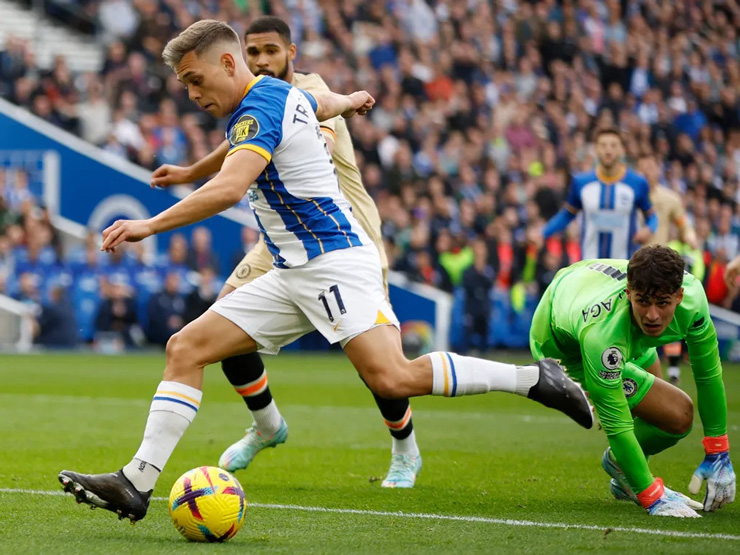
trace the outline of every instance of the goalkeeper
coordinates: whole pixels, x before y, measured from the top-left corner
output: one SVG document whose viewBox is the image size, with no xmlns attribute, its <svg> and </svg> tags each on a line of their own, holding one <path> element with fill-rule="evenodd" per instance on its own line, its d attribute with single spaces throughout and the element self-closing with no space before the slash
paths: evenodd
<svg viewBox="0 0 740 555">
<path fill-rule="evenodd" d="M 611 477 L 610 490 L 617 499 L 631 499 L 653 515 L 684 517 L 699 517 L 694 509 L 713 511 L 734 500 L 736 480 L 729 456 L 727 429 L 727 406 L 715 330 L 708 312 L 708 304 L 701 282 L 684 271 L 685 260 L 671 248 L 650 245 L 637 251 L 629 261 L 607 259 L 582 261 L 560 271 L 548 287 L 535 313 L 530 334 L 530 345 L 534 359 L 559 358 L 573 379 L 578 380 L 588 392 L 610 443 L 601 463 Z M 693 403 L 683 391 L 645 371 L 659 364 L 655 347 L 682 340 L 686 341 L 697 390 L 699 412 L 703 426 L 706 457 L 696 470 L 689 486 L 691 493 L 697 494 L 704 479 L 708 483 L 703 505 L 665 487 L 660 478 L 653 477 L 648 466 L 647 458 L 670 447 L 690 433 L 693 421 Z"/>
</svg>

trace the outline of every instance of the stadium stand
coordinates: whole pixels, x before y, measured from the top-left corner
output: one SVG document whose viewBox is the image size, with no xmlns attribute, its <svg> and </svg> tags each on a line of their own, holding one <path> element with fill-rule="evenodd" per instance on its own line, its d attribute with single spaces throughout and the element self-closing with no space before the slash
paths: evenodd
<svg viewBox="0 0 740 555">
<path fill-rule="evenodd" d="M 625 131 L 628 164 L 646 150 L 658 154 L 665 184 L 682 196 L 706 266 L 705 284 L 711 302 L 738 311 L 740 301 L 722 280 L 726 263 L 739 253 L 740 149 L 740 3 L 675 3 L 668 0 L 577 0 L 522 2 L 419 0 L 273 1 L 93 0 L 61 2 L 49 0 L 43 4 L 59 25 L 77 28 L 81 17 L 104 60 L 99 70 L 72 71 L 70 59 L 61 54 L 40 64 L 34 40 L 6 33 L 0 52 L 0 96 L 106 150 L 152 170 L 161 163 L 187 164 L 205 155 L 222 141 L 224 124 L 197 110 L 173 75 L 161 64 L 160 53 L 169 37 L 199 18 L 225 19 L 241 33 L 250 19 L 269 12 L 289 21 L 300 54 L 296 70 L 319 73 L 336 91 L 369 90 L 378 101 L 370 117 L 351 120 L 351 131 L 365 184 L 378 205 L 392 267 L 423 283 L 455 293 L 452 342 L 457 349 L 526 346 L 526 332 L 535 302 L 557 269 L 580 258 L 578 220 L 561 236 L 539 243 L 537 230 L 559 209 L 567 192 L 570 175 L 594 167 L 592 133 L 597 126 L 616 124 Z M 45 306 L 65 291 L 72 301 L 82 341 L 92 341 L 101 306 L 131 312 L 120 299 L 131 299 L 133 323 L 147 327 L 148 306 L 161 292 L 166 275 L 178 272 L 181 297 L 191 293 L 204 270 L 212 280 L 208 253 L 194 252 L 188 244 L 173 247 L 179 252 L 156 265 L 130 250 L 118 261 L 98 257 L 93 246 L 81 253 L 63 252 L 35 192 L 33 175 L 0 158 L 0 291 L 20 301 Z M 490 306 L 483 315 L 474 299 L 482 295 Z"/>
</svg>

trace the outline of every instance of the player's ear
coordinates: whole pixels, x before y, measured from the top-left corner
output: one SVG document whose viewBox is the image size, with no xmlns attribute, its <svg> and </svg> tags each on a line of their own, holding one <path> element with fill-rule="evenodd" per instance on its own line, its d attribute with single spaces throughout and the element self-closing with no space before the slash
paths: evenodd
<svg viewBox="0 0 740 555">
<path fill-rule="evenodd" d="M 682 301 L 684 293 L 684 289 L 682 288 L 680 288 L 677 294 L 677 304 L 680 304 Z"/>
<path fill-rule="evenodd" d="M 631 301 L 631 293 L 629 288 L 627 287 L 625 290 L 626 295 L 629 301 L 630 299 Z"/>
<path fill-rule="evenodd" d="M 297 48 L 295 43 L 291 43 L 287 49 L 288 53 L 288 58 L 291 62 L 295 60 L 297 53 Z"/>
<path fill-rule="evenodd" d="M 236 65 L 235 60 L 232 54 L 228 52 L 222 54 L 220 61 L 222 66 L 224 70 L 230 77 L 234 75 L 236 69 Z"/>
</svg>

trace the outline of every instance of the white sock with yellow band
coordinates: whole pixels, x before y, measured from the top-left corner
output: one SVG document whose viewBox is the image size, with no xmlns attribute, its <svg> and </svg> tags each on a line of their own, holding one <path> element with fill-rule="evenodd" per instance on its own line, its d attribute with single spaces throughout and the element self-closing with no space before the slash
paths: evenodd
<svg viewBox="0 0 740 555">
<path fill-rule="evenodd" d="M 539 378 L 539 370 L 537 365 L 518 367 L 516 365 L 463 356 L 447 352 L 434 352 L 429 354 L 433 371 L 433 383 L 432 394 L 453 397 L 486 393 L 490 391 L 503 391 L 526 396 L 530 388 L 536 384 Z"/>
<path fill-rule="evenodd" d="M 161 381 L 152 401 L 142 442 L 133 460 L 123 468 L 123 473 L 139 491 L 145 492 L 153 489 L 158 477 L 185 431 L 192 422 L 199 408 L 202 397 L 202 391 L 178 382 Z"/>
</svg>

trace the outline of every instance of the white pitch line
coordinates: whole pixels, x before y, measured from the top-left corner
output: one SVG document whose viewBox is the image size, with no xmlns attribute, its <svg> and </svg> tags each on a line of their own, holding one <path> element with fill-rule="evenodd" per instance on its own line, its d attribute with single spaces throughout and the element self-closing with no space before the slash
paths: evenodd
<svg viewBox="0 0 740 555">
<path fill-rule="evenodd" d="M 494 524 L 515 527 L 525 527 L 603 531 L 607 530 L 639 534 L 686 538 L 740 540 L 740 536 L 736 535 L 717 533 L 687 532 L 679 531 L 641 528 L 575 524 L 506 519 L 485 517 L 448 515 L 424 513 L 414 513 L 335 508 L 317 507 L 283 504 L 248 503 L 249 507 L 268 509 L 288 510 L 323 513 L 348 514 L 404 518 Z M 0 493 L 57 496 L 67 495 L 64 491 L 0 488 Z M 152 501 L 168 501 L 167 497 L 153 497 Z"/>
</svg>

